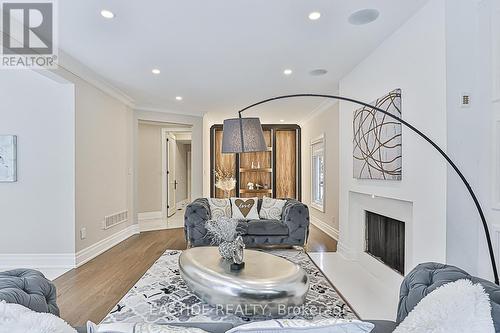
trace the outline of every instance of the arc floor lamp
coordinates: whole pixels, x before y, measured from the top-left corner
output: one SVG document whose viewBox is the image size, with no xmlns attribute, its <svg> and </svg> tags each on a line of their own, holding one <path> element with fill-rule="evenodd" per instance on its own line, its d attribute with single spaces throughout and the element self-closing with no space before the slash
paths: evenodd
<svg viewBox="0 0 500 333">
<path fill-rule="evenodd" d="M 254 117 L 248 118 L 243 118 L 242 113 L 254 107 L 276 100 L 300 97 L 315 97 L 332 99 L 346 101 L 370 108 L 382 113 L 400 122 L 417 134 L 435 148 L 439 153 L 454 170 L 464 184 L 474 203 L 482 223 L 486 240 L 495 281 L 498 286 L 499 280 L 490 233 L 486 219 L 482 208 L 471 186 L 463 174 L 457 166 L 445 152 L 433 141 L 426 135 L 418 129 L 403 119 L 382 109 L 364 102 L 350 98 L 340 96 L 321 94 L 294 94 L 290 95 L 284 95 L 266 99 L 248 106 L 238 111 L 238 118 L 228 119 L 224 120 L 223 129 L 222 153 L 240 153 L 266 151 L 267 147 L 259 118 Z"/>
</svg>

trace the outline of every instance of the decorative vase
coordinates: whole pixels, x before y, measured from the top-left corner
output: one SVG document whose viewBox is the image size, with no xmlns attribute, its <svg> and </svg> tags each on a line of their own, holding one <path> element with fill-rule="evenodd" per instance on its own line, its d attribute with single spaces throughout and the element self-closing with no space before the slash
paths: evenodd
<svg viewBox="0 0 500 333">
<path fill-rule="evenodd" d="M 243 262 L 244 256 L 244 251 L 245 245 L 241 236 L 237 236 L 234 241 L 224 241 L 220 243 L 218 247 L 221 257 L 234 263 L 239 265 Z"/>
</svg>

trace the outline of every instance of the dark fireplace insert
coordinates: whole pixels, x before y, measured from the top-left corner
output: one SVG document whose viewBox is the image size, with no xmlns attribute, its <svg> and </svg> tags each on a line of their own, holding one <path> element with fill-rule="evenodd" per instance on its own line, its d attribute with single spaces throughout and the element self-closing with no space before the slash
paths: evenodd
<svg viewBox="0 0 500 333">
<path fill-rule="evenodd" d="M 365 252 L 369 254 L 404 276 L 405 241 L 405 223 L 395 219 L 368 211 L 366 211 L 365 240 L 366 245 Z"/>
</svg>

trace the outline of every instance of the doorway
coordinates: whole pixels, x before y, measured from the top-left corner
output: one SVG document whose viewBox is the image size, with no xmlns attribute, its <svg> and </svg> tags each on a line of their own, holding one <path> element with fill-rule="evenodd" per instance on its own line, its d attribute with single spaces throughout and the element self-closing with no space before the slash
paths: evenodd
<svg viewBox="0 0 500 333">
<path fill-rule="evenodd" d="M 190 200 L 191 172 L 191 142 L 192 130 L 191 126 L 159 122 L 139 120 L 137 138 L 137 207 L 139 227 L 140 232 L 147 231 L 184 227 L 183 217 L 185 208 Z"/>
<path fill-rule="evenodd" d="M 167 228 L 180 228 L 184 226 L 184 215 L 185 209 L 190 200 L 191 170 L 191 131 L 188 131 L 184 128 L 164 128 L 162 132 L 163 154 L 162 159 L 164 167 L 162 183 L 163 184 L 162 205 L 163 216 L 167 218 Z"/>
</svg>

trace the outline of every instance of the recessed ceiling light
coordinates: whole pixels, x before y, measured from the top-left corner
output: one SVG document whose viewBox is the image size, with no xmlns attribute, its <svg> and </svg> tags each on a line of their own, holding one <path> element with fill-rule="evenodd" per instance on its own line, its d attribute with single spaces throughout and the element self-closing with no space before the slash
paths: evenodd
<svg viewBox="0 0 500 333">
<path fill-rule="evenodd" d="M 286 69 L 282 72 L 286 75 L 290 75 L 294 72 L 290 69 Z"/>
<path fill-rule="evenodd" d="M 314 11 L 316 12 L 311 12 L 308 17 L 309 17 L 310 20 L 317 20 L 321 17 L 321 13 L 319 12 L 318 12 Z"/>
<path fill-rule="evenodd" d="M 326 74 L 329 72 L 325 69 L 323 69 L 319 68 L 321 69 L 316 69 L 309 71 L 310 75 L 315 76 L 321 76 Z"/>
<path fill-rule="evenodd" d="M 174 98 L 178 101 L 184 100 L 183 99 L 183 97 L 179 96 L 177 96 Z"/>
<path fill-rule="evenodd" d="M 362 9 L 351 14 L 348 19 L 349 23 L 350 23 L 354 25 L 364 25 L 372 22 L 376 20 L 379 16 L 379 11 L 375 9 Z"/>
<path fill-rule="evenodd" d="M 280 122 L 285 122 L 285 120 L 284 119 L 280 119 Z"/>
<path fill-rule="evenodd" d="M 160 70 L 155 68 L 156 69 L 152 69 L 152 73 L 155 74 L 159 74 L 162 72 Z"/>
<path fill-rule="evenodd" d="M 115 17 L 114 13 L 108 10 L 103 9 L 102 11 L 101 9 L 101 14 L 104 18 L 111 19 Z"/>
</svg>

